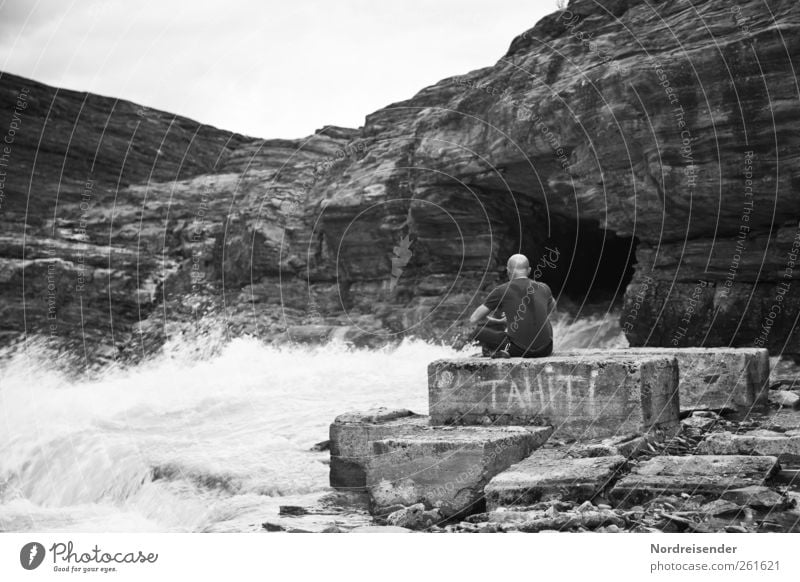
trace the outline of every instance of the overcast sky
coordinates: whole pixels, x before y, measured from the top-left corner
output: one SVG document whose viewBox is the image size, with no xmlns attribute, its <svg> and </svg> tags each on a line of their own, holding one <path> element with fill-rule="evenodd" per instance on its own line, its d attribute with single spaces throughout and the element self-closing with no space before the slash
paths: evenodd
<svg viewBox="0 0 800 582">
<path fill-rule="evenodd" d="M 184 115 L 212 125 L 258 137 L 302 137 L 327 124 L 359 127 L 368 113 L 413 94 L 438 80 L 495 63 L 506 51 L 513 37 L 533 26 L 543 16 L 556 10 L 556 0 L 285 0 L 195 0 L 0 0 L 0 69 L 53 85 L 118 97 Z"/>
</svg>

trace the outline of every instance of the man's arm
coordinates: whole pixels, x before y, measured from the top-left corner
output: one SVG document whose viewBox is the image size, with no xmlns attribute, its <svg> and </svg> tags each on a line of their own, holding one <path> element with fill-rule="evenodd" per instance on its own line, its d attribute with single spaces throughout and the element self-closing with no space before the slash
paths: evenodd
<svg viewBox="0 0 800 582">
<path fill-rule="evenodd" d="M 489 313 L 499 308 L 502 302 L 504 286 L 500 286 L 492 290 L 481 305 L 473 312 L 469 319 L 470 323 L 474 325 L 480 322 L 486 318 L 491 323 L 506 324 L 505 314 L 500 318 L 489 317 Z"/>
<path fill-rule="evenodd" d="M 477 324 L 485 318 L 492 323 L 501 323 L 505 324 L 507 320 L 506 321 L 505 315 L 503 318 L 499 318 L 489 317 L 488 315 L 492 310 L 488 307 L 484 305 L 480 305 L 473 313 L 470 317 L 470 323 Z"/>
<path fill-rule="evenodd" d="M 476 324 L 484 319 L 492 311 L 484 305 L 479 305 L 475 310 L 470 317 L 469 320 L 471 324 Z"/>
</svg>

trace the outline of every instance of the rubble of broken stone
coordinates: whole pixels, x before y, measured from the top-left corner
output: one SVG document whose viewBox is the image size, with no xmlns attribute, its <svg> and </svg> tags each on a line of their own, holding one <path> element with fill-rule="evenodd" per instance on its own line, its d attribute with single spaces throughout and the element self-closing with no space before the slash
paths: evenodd
<svg viewBox="0 0 800 582">
<path fill-rule="evenodd" d="M 791 379 L 782 379 L 773 369 L 764 406 L 710 409 L 707 405 L 681 411 L 679 431 L 655 429 L 611 437 L 580 440 L 554 434 L 529 454 L 522 452 L 501 471 L 482 484 L 482 500 L 456 515 L 427 502 L 384 504 L 378 507 L 362 474 L 354 479 L 364 441 L 385 438 L 385 434 L 411 435 L 429 432 L 423 417 L 407 411 L 380 410 L 370 414 L 341 415 L 332 426 L 332 444 L 344 460 L 355 465 L 331 472 L 332 484 L 345 480 L 357 485 L 325 495 L 314 508 L 284 507 L 278 516 L 263 524 L 267 531 L 486 533 L 515 532 L 731 532 L 800 532 L 800 384 L 796 367 L 792 367 Z M 414 438 L 396 437 L 410 446 Z"/>
<path fill-rule="evenodd" d="M 800 411 L 773 404 L 770 410 L 747 412 L 696 410 L 683 417 L 679 434 L 669 437 L 657 434 L 625 436 L 574 443 L 551 440 L 532 455 L 578 460 L 611 459 L 610 463 L 595 463 L 596 471 L 613 469 L 613 476 L 598 487 L 575 486 L 576 480 L 544 488 L 542 498 L 532 504 L 491 506 L 471 515 L 443 518 L 437 508 L 427 508 L 421 503 L 387 508 L 385 513 L 369 517 L 367 493 L 330 493 L 327 508 L 288 508 L 279 518 L 263 525 L 269 531 L 370 532 L 399 532 L 403 531 L 485 533 L 516 532 L 739 532 L 800 532 Z M 637 486 L 636 475 L 646 474 L 650 480 Z M 674 476 L 664 466 L 677 463 Z M 303 524 L 312 514 L 315 528 Z M 487 490 L 488 506 L 492 496 Z"/>
<path fill-rule="evenodd" d="M 719 488 L 705 487 L 689 480 L 683 472 L 679 483 L 662 482 L 649 488 L 644 500 L 614 499 L 617 486 L 610 488 L 608 497 L 601 494 L 591 499 L 565 500 L 557 493 L 533 505 L 520 507 L 503 507 L 470 516 L 458 523 L 436 525 L 428 531 L 459 532 L 541 532 L 545 531 L 650 532 L 783 532 L 800 530 L 800 412 L 782 410 L 774 414 L 753 415 L 740 421 L 712 411 L 696 411 L 682 420 L 682 431 L 672 438 L 660 441 L 650 438 L 627 459 L 628 476 L 660 459 L 715 460 L 724 455 L 734 460 L 728 473 L 717 473 L 713 462 L 706 462 L 707 478 L 720 478 Z M 744 471 L 740 458 L 730 453 L 742 454 L 765 462 L 768 467 L 760 476 L 752 478 L 753 484 L 732 488 L 727 486 L 743 478 Z M 613 445 L 598 443 L 574 447 L 573 455 L 600 452 L 605 456 L 615 454 Z"/>
</svg>

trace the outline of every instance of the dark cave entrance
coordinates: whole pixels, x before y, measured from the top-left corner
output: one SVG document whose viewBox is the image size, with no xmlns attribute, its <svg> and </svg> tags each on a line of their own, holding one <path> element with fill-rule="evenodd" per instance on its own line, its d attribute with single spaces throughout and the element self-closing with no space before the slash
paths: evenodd
<svg viewBox="0 0 800 582">
<path fill-rule="evenodd" d="M 635 251 L 639 240 L 634 237 L 618 236 L 615 232 L 601 228 L 595 220 L 582 220 L 550 215 L 550 236 L 546 236 L 547 228 L 537 228 L 535 232 L 546 234 L 537 236 L 531 232 L 523 234 L 521 252 L 527 255 L 531 261 L 532 277 L 547 283 L 557 297 L 565 298 L 578 305 L 588 304 L 604 309 L 621 306 L 626 288 L 632 279 L 636 262 Z"/>
</svg>

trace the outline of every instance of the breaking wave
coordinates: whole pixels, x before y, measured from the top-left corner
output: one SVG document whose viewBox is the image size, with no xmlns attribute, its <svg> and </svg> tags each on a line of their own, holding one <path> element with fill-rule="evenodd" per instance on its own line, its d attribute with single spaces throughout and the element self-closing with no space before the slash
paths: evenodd
<svg viewBox="0 0 800 582">
<path fill-rule="evenodd" d="M 210 352 L 208 348 L 215 338 L 204 336 L 170 342 L 159 356 L 129 369 L 111 368 L 79 378 L 60 368 L 46 349 L 34 343 L 0 364 L 0 521 L 1 531 L 246 531 L 259 529 L 264 516 L 281 505 L 326 490 L 328 478 L 327 454 L 308 451 L 313 444 L 327 439 L 328 425 L 341 412 L 381 406 L 407 408 L 421 413 L 427 410 L 427 363 L 434 359 L 464 355 L 444 346 L 411 339 L 384 349 L 354 349 L 341 344 L 276 347 L 248 338 L 235 339 Z M 556 349 L 626 345 L 614 315 L 571 320 L 565 318 L 555 323 Z"/>
</svg>

